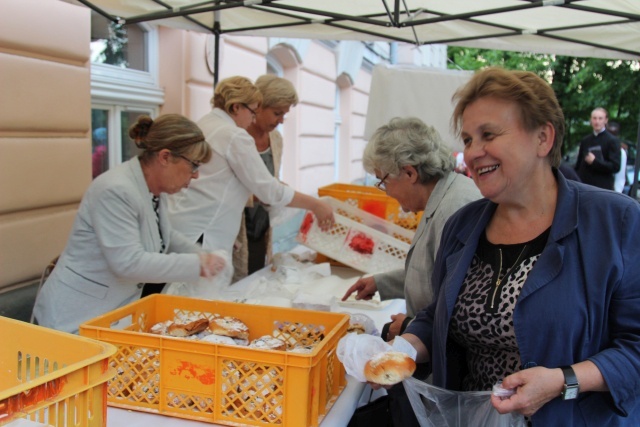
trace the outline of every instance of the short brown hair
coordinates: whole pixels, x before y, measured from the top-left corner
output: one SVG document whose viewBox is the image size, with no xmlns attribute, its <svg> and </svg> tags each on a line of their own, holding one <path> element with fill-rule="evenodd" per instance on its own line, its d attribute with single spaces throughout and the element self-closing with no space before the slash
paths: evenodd
<svg viewBox="0 0 640 427">
<path fill-rule="evenodd" d="M 532 72 L 520 71 L 511 71 L 496 67 L 490 67 L 476 73 L 467 84 L 458 90 L 453 96 L 453 100 L 457 102 L 452 118 L 452 126 L 458 135 L 462 126 L 462 116 L 468 105 L 481 98 L 492 97 L 499 99 L 513 102 L 519 107 L 522 126 L 528 131 L 532 131 L 547 123 L 551 123 L 555 130 L 554 144 L 549 154 L 551 166 L 558 167 L 561 162 L 561 150 L 565 129 L 565 121 L 563 113 L 553 89 L 547 82 Z"/>
<path fill-rule="evenodd" d="M 250 104 L 262 102 L 262 95 L 256 86 L 247 78 L 240 76 L 234 76 L 222 80 L 216 85 L 211 103 L 212 106 L 223 110 L 230 114 L 234 104 Z"/>
<path fill-rule="evenodd" d="M 129 129 L 129 135 L 134 141 L 138 148 L 144 151 L 139 155 L 142 162 L 147 162 L 161 150 L 166 149 L 177 155 L 187 155 L 195 161 L 205 163 L 209 161 L 212 155 L 212 151 L 201 130 L 196 123 L 181 115 L 175 114 L 166 114 L 154 119 L 146 115 L 139 116 L 137 120 Z"/>
</svg>

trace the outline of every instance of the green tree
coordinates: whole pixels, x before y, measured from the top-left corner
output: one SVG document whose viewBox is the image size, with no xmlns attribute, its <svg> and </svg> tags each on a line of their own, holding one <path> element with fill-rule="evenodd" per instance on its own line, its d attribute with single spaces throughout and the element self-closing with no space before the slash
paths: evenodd
<svg viewBox="0 0 640 427">
<path fill-rule="evenodd" d="M 476 70 L 491 66 L 500 66 L 505 68 L 532 71 L 548 81 L 552 86 L 564 111 L 567 127 L 564 143 L 565 153 L 576 149 L 582 137 L 590 131 L 589 118 L 593 108 L 601 106 L 609 111 L 610 120 L 618 121 L 621 125 L 621 139 L 635 141 L 640 119 L 640 62 L 636 61 L 568 57 L 552 55 L 453 47 L 448 47 L 449 68 Z"/>
</svg>

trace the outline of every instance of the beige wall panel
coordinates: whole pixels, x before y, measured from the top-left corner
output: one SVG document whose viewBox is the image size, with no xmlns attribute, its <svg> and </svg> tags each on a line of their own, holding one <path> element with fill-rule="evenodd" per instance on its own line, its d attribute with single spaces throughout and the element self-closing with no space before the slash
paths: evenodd
<svg viewBox="0 0 640 427">
<path fill-rule="evenodd" d="M 32 209 L 55 205 L 60 205 L 78 202 L 91 181 L 91 142 L 88 138 L 82 139 L 59 138 L 49 139 L 17 138 L 2 138 L 0 144 L 0 213 Z"/>
<path fill-rule="evenodd" d="M 50 261 L 61 253 L 66 243 L 77 209 L 77 205 L 22 212 L 17 214 L 0 216 L 0 287 L 39 278 L 43 270 Z"/>
<path fill-rule="evenodd" d="M 303 59 L 303 67 L 307 70 L 313 70 L 313 72 L 327 79 L 335 82 L 337 75 L 336 54 L 325 46 L 316 41 L 312 41 Z"/>
<path fill-rule="evenodd" d="M 258 77 L 266 72 L 266 59 L 264 54 L 259 54 L 254 51 L 245 49 L 245 47 L 227 43 L 222 47 L 221 41 L 220 76 L 220 80 L 229 77 L 238 75 L 246 77 L 254 81 Z"/>
<path fill-rule="evenodd" d="M 335 120 L 333 110 L 310 105 L 301 104 L 296 107 L 300 115 L 299 118 L 299 134 L 301 135 L 328 136 L 333 138 Z"/>
<path fill-rule="evenodd" d="M 334 141 L 332 135 L 327 137 L 305 137 L 300 140 L 300 164 L 301 168 L 312 167 L 321 164 L 333 163 L 335 154 Z"/>
<path fill-rule="evenodd" d="M 239 36 L 229 36 L 222 36 L 220 41 L 221 45 L 223 42 L 227 45 L 232 45 L 236 46 L 241 49 L 251 51 L 258 55 L 263 57 L 267 55 L 268 49 L 268 39 L 265 37 Z"/>
<path fill-rule="evenodd" d="M 185 74 L 182 58 L 184 49 L 184 39 L 186 32 L 165 27 L 159 27 L 158 33 L 159 41 L 162 51 L 167 52 L 172 52 L 172 55 L 159 55 L 159 85 L 164 92 L 164 103 L 161 107 L 160 114 L 186 114 L 185 110 L 185 102 L 184 85 L 176 82 L 183 82 L 188 78 Z"/>
<path fill-rule="evenodd" d="M 56 58 L 60 60 L 76 62 L 83 64 L 89 59 L 90 51 L 90 13 L 89 9 L 68 4 L 58 1 L 26 0 L 1 0 L 0 5 L 0 50 L 22 51 L 26 55 L 46 56 Z"/>
<path fill-rule="evenodd" d="M 196 121 L 209 112 L 211 109 L 210 101 L 213 95 L 213 88 L 211 82 L 211 86 L 205 86 L 198 84 L 189 84 L 187 87 L 188 110 L 189 112 L 188 117 L 192 120 Z"/>
<path fill-rule="evenodd" d="M 364 135 L 365 120 L 366 120 L 365 116 L 357 114 L 351 114 L 350 119 L 351 131 L 352 129 L 351 136 L 353 138 L 362 138 Z"/>
<path fill-rule="evenodd" d="M 68 134 L 87 134 L 90 129 L 90 69 L 42 60 L 0 53 L 0 100 L 0 135 L 22 132 L 36 134 L 40 132 L 46 132 Z"/>
<path fill-rule="evenodd" d="M 359 115 L 366 116 L 367 112 L 369 98 L 368 93 L 364 93 L 360 91 L 354 89 L 352 95 L 352 112 Z M 364 127 L 363 130 L 364 133 Z"/>
<path fill-rule="evenodd" d="M 361 68 L 360 69 L 355 79 L 354 86 L 355 89 L 364 93 L 368 94 L 370 91 L 372 76 L 371 72 Z"/>
<path fill-rule="evenodd" d="M 336 86 L 335 81 L 327 79 L 316 74 L 310 73 L 303 69 L 300 74 L 300 85 L 298 89 L 298 92 L 301 103 L 308 103 L 323 106 L 333 110 L 335 103 Z"/>
<path fill-rule="evenodd" d="M 186 72 L 189 81 L 194 81 L 206 85 L 213 86 L 213 74 L 214 40 L 213 36 L 192 32 L 187 32 Z M 207 56 L 210 56 L 209 60 L 207 62 Z M 211 66 L 211 72 L 209 69 Z"/>
</svg>

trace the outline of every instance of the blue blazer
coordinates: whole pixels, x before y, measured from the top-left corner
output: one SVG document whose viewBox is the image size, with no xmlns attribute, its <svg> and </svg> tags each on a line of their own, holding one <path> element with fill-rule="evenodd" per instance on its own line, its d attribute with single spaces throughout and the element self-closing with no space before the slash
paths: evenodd
<svg viewBox="0 0 640 427">
<path fill-rule="evenodd" d="M 523 369 L 538 366 L 554 368 L 579 362 L 589 359 L 598 366 L 611 392 L 582 392 L 576 400 L 564 401 L 559 398 L 551 400 L 532 417 L 533 424 L 543 426 L 640 426 L 640 284 L 640 204 L 625 195 L 567 180 L 555 171 L 558 184 L 558 200 L 548 242 L 527 279 L 516 304 L 513 321 Z M 419 336 L 431 354 L 434 385 L 459 390 L 460 373 L 464 370 L 466 361 L 459 355 L 449 354 L 446 346 L 450 318 L 463 281 L 477 248 L 478 241 L 497 205 L 484 198 L 463 208 L 451 218 L 444 230 L 432 280 L 438 296 L 435 302 L 420 312 L 405 332 Z"/>
</svg>

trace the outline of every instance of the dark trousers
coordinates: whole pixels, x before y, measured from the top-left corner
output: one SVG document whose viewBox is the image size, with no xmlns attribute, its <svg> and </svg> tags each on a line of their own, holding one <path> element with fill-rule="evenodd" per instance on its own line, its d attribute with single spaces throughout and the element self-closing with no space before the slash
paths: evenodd
<svg viewBox="0 0 640 427">
<path fill-rule="evenodd" d="M 152 294 L 161 293 L 166 283 L 145 283 L 143 287 L 143 292 L 142 290 L 141 298 L 145 297 Z"/>
</svg>

